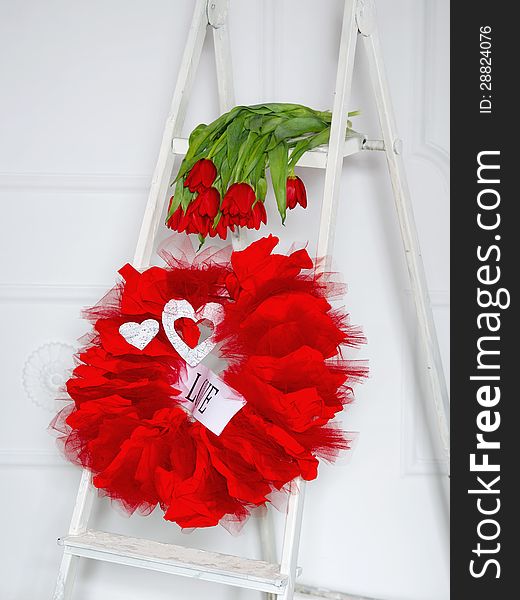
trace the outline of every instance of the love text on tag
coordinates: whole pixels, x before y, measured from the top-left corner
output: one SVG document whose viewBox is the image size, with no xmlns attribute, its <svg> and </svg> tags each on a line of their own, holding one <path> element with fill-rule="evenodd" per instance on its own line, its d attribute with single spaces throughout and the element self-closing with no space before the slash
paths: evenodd
<svg viewBox="0 0 520 600">
<path fill-rule="evenodd" d="M 232 418 L 246 403 L 245 399 L 233 389 L 226 384 L 218 375 L 200 363 L 195 367 L 186 366 L 186 372 L 181 379 L 182 399 L 183 406 L 191 413 L 193 417 L 216 435 L 219 436 Z"/>
</svg>

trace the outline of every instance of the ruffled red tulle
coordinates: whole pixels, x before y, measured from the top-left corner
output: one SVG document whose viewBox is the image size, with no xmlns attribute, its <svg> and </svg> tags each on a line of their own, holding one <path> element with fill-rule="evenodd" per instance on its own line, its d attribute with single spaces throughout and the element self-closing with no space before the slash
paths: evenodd
<svg viewBox="0 0 520 600">
<path fill-rule="evenodd" d="M 272 254 L 278 240 L 271 235 L 232 255 L 230 263 L 207 251 L 195 263 L 163 253 L 167 268 L 152 267 L 141 273 L 128 264 L 120 270 L 123 280 L 96 306 L 86 312 L 93 325 L 93 332 L 78 356 L 79 362 L 66 386 L 74 404 L 59 413 L 52 424 L 61 434 L 60 441 L 68 459 L 92 471 L 94 485 L 130 511 L 150 512 L 159 504 L 167 519 L 185 527 L 211 527 L 224 520 L 244 521 L 252 508 L 268 503 L 269 494 L 299 476 L 308 481 L 316 478 L 319 458 L 330 460 L 349 445 L 344 433 L 331 420 L 352 397 L 352 384 L 367 374 L 363 363 L 344 361 L 339 353 L 342 345 L 356 346 L 364 341 L 359 331 L 347 324 L 345 312 L 331 309 L 330 298 L 342 292 L 341 286 L 331 283 L 326 275 L 318 275 L 305 249 L 286 255 Z M 157 335 L 142 351 L 132 346 L 119 334 L 119 326 L 127 321 L 159 320 L 166 303 L 172 298 L 187 299 L 195 309 L 208 302 L 218 302 L 225 308 L 225 318 L 217 328 L 220 352 L 229 365 L 220 376 L 246 399 L 246 405 L 235 415 L 219 437 L 189 417 L 180 404 L 178 382 L 184 362 L 171 345 L 162 327 Z M 199 343 L 199 330 L 193 322 L 185 318 L 175 327 L 192 348 Z"/>
</svg>

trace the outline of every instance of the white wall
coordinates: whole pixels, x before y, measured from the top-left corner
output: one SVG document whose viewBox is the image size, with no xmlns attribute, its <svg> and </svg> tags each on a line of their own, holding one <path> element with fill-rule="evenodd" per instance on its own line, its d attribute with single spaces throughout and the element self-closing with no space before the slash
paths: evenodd
<svg viewBox="0 0 520 600">
<path fill-rule="evenodd" d="M 0 254 L 0 312 L 2 389 L 0 429 L 1 523 L 0 599 L 27 600 L 50 598 L 61 554 L 54 540 L 67 529 L 79 472 L 61 461 L 45 428 L 57 406 L 54 392 L 71 360 L 72 348 L 86 327 L 78 318 L 80 307 L 94 303 L 113 282 L 117 268 L 131 258 L 191 13 L 192 0 L 102 1 L 0 0 Z M 304 582 L 388 600 L 442 600 L 448 597 L 448 529 L 442 455 L 424 428 L 426 408 L 413 374 L 417 343 L 399 235 L 383 155 L 364 153 L 346 161 L 334 259 L 349 285 L 347 301 L 354 322 L 363 324 L 370 343 L 357 356 L 370 358 L 371 379 L 357 391 L 357 403 L 343 416 L 346 429 L 360 431 L 357 447 L 347 462 L 322 468 L 319 480 L 308 487 L 300 561 Z M 448 365 L 449 276 L 448 269 L 448 140 L 448 0 L 378 0 L 381 37 L 405 153 L 424 258 L 446 369 Z M 330 108 L 342 5 L 341 0 L 232 0 L 231 28 L 238 103 L 255 103 L 262 100 L 296 101 L 323 108 Z M 253 593 L 165 575 L 83 561 L 74 598 L 78 600 L 256 599 Z M 254 521 L 238 539 L 219 529 L 185 535 L 156 515 L 126 519 L 102 500 L 93 519 L 96 527 L 231 552 L 258 553 Z M 206 45 L 187 126 L 216 117 L 217 109 L 211 44 Z M 314 225 L 319 211 L 321 174 L 305 171 L 311 208 L 290 213 L 283 240 L 315 241 Z M 352 107 L 364 111 L 355 126 L 376 138 L 377 122 L 365 73 L 357 71 Z M 32 388 L 32 399 L 26 395 L 21 381 L 25 365 Z M 361 52 L 357 64 L 362 72 L 365 62 Z"/>
</svg>

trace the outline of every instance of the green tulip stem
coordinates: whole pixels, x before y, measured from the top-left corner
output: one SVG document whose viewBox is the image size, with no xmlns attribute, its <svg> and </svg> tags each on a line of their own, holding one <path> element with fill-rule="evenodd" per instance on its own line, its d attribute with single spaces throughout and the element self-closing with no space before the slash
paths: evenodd
<svg viewBox="0 0 520 600">
<path fill-rule="evenodd" d="M 224 147 L 224 143 L 226 142 L 227 134 L 227 128 L 220 136 L 212 146 L 210 150 L 207 155 L 207 159 L 211 159 L 220 150 Z"/>
</svg>

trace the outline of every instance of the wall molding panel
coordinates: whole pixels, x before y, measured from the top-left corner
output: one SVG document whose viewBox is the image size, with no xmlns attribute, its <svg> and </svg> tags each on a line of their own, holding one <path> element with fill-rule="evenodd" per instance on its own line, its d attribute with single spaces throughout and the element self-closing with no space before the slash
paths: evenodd
<svg viewBox="0 0 520 600">
<path fill-rule="evenodd" d="M 146 192 L 150 186 L 151 176 L 113 173 L 62 173 L 42 172 L 38 173 L 32 172 L 0 172 L 0 193 L 7 191 L 15 191 L 32 192 L 38 194 L 48 192 L 101 193 L 129 193 Z"/>
<path fill-rule="evenodd" d="M 411 121 L 410 128 L 411 133 L 409 157 L 418 158 L 428 161 L 437 168 L 448 186 L 449 180 L 450 158 L 449 150 L 435 139 L 435 131 L 446 129 L 447 124 L 439 122 L 437 112 L 434 107 L 438 92 L 435 82 L 435 74 L 438 67 L 439 43 L 438 29 L 442 26 L 439 22 L 438 0 L 420 0 L 415 3 L 416 19 L 415 46 L 418 50 L 416 54 L 415 65 L 413 72 L 415 80 L 413 87 L 415 93 L 414 110 L 410 112 Z"/>
<path fill-rule="evenodd" d="M 98 284 L 94 285 L 80 284 L 56 284 L 28 283 L 26 284 L 0 284 L 0 304 L 53 304 L 57 305 L 64 304 L 91 304 L 98 301 L 113 285 L 113 283 L 104 285 Z"/>
<path fill-rule="evenodd" d="M 63 467 L 78 468 L 62 458 L 57 449 L 52 450 L 32 449 L 0 448 L 0 466 L 5 467 Z"/>
</svg>

